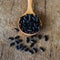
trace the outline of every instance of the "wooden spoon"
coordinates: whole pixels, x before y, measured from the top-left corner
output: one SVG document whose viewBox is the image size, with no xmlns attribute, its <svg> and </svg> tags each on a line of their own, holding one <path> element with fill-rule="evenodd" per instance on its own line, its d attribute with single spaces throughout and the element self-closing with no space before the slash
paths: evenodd
<svg viewBox="0 0 60 60">
<path fill-rule="evenodd" d="M 28 0 L 28 7 L 26 11 L 22 16 L 25 16 L 27 14 L 31 14 L 36 15 L 33 11 L 32 4 L 33 0 Z M 37 34 L 37 32 L 32 34 L 28 34 L 24 32 L 20 29 L 20 26 L 19 28 L 23 35 L 24 34 L 29 36 Z M 41 27 L 42 25 L 41 20 L 40 22 Z"/>
</svg>

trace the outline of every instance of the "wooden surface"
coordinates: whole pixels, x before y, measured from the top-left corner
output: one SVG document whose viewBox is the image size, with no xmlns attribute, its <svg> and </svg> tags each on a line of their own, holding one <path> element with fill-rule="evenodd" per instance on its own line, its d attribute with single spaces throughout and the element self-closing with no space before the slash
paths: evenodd
<svg viewBox="0 0 60 60">
<path fill-rule="evenodd" d="M 48 34 L 49 36 L 49 40 L 50 41 L 46 42 L 42 40 L 40 44 L 42 44 L 40 45 L 46 47 L 46 51 L 41 53 L 40 52 L 36 54 L 32 55 L 31 55 L 24 53 L 21 52 L 16 50 L 14 47 L 9 47 L 8 43 L 7 43 L 9 35 L 10 36 L 16 36 L 17 34 L 15 30 L 14 31 L 14 27 L 17 27 L 18 26 L 17 22 L 20 16 L 26 11 L 27 7 L 27 0 L 0 0 L 0 60 L 60 60 L 60 0 L 34 0 L 33 5 L 35 13 L 40 16 L 41 20 L 45 23 L 43 23 L 43 28 L 40 33 L 44 34 L 42 35 Z"/>
</svg>

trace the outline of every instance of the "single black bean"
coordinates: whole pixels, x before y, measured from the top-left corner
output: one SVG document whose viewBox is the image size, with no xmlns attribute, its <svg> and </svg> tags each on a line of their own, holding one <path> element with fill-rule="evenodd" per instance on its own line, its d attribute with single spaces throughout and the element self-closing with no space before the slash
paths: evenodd
<svg viewBox="0 0 60 60">
<path fill-rule="evenodd" d="M 36 38 L 41 39 L 42 37 L 42 35 L 37 35 Z"/>
<path fill-rule="evenodd" d="M 24 40 L 20 39 L 18 39 L 14 41 L 18 44 L 22 42 Z"/>
<path fill-rule="evenodd" d="M 38 51 L 38 49 L 37 48 L 33 48 L 33 49 L 35 52 L 36 54 Z"/>
<path fill-rule="evenodd" d="M 33 47 L 35 44 L 36 43 L 31 43 L 30 47 Z"/>
<path fill-rule="evenodd" d="M 37 43 L 37 41 L 36 40 L 32 40 L 31 39 L 32 43 Z"/>
<path fill-rule="evenodd" d="M 10 37 L 7 39 L 14 40 L 14 37 Z"/>
<path fill-rule="evenodd" d="M 35 31 L 35 28 L 33 27 L 32 26 L 32 30 Z"/>
<path fill-rule="evenodd" d="M 16 49 L 19 50 L 20 48 L 19 44 L 18 46 L 17 44 Z"/>
<path fill-rule="evenodd" d="M 30 42 L 30 38 L 28 36 L 26 42 L 29 43 Z"/>
<path fill-rule="evenodd" d="M 22 50 L 23 50 L 28 46 L 24 45 L 23 45 L 21 49 Z"/>
<path fill-rule="evenodd" d="M 27 32 L 29 33 L 33 33 L 31 32 L 33 31 L 28 29 Z"/>
<path fill-rule="evenodd" d="M 16 36 L 15 39 L 19 39 L 20 37 L 21 36 Z"/>
<path fill-rule="evenodd" d="M 27 47 L 23 50 L 25 51 L 29 51 L 29 48 Z"/>
<path fill-rule="evenodd" d="M 40 50 L 44 52 L 46 49 L 44 47 L 40 47 Z"/>
<path fill-rule="evenodd" d="M 33 15 L 32 19 L 35 21 L 36 21 L 35 17 Z"/>
<path fill-rule="evenodd" d="M 11 42 L 13 43 L 10 43 L 10 47 L 15 45 L 15 42 Z"/>
<path fill-rule="evenodd" d="M 34 54 L 34 51 L 33 50 L 29 50 L 30 53 L 33 54 Z"/>
<path fill-rule="evenodd" d="M 20 44 L 20 48 L 24 47 L 23 46 L 23 44 Z"/>
<path fill-rule="evenodd" d="M 47 40 L 48 42 L 49 37 L 50 36 L 46 35 L 44 37 L 46 42 Z"/>
<path fill-rule="evenodd" d="M 19 32 L 19 29 L 17 28 L 14 29 L 18 32 Z"/>
</svg>

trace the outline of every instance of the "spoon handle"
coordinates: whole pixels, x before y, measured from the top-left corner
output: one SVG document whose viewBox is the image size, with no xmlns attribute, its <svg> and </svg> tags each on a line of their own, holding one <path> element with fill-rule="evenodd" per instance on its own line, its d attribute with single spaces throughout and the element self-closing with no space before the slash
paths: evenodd
<svg viewBox="0 0 60 60">
<path fill-rule="evenodd" d="M 31 14 L 35 15 L 34 11 L 33 10 L 32 3 L 33 5 L 33 0 L 28 0 L 28 6 L 26 12 L 21 16 L 23 16 L 27 14 Z"/>
<path fill-rule="evenodd" d="M 31 13 L 33 11 L 32 4 L 33 0 L 28 0 L 28 9 Z"/>
</svg>

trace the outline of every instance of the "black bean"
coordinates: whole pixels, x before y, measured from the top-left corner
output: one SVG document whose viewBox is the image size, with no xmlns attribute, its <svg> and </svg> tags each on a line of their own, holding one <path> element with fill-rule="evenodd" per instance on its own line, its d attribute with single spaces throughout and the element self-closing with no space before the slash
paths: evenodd
<svg viewBox="0 0 60 60">
<path fill-rule="evenodd" d="M 27 47 L 23 50 L 25 51 L 29 51 L 29 48 Z"/>
<path fill-rule="evenodd" d="M 42 37 L 42 35 L 37 35 L 36 37 L 39 39 L 43 38 Z"/>
<path fill-rule="evenodd" d="M 35 18 L 32 14 L 33 17 L 31 18 L 35 21 L 37 20 Z"/>
<path fill-rule="evenodd" d="M 14 41 L 18 44 L 22 42 L 24 40 L 21 39 L 19 39 Z"/>
<path fill-rule="evenodd" d="M 47 40 L 48 42 L 49 37 L 50 36 L 46 35 L 44 37 L 46 42 Z"/>
<path fill-rule="evenodd" d="M 20 37 L 21 36 L 16 36 L 15 39 L 19 39 Z"/>
<path fill-rule="evenodd" d="M 23 44 L 20 44 L 20 48 L 24 47 L 23 46 Z"/>
<path fill-rule="evenodd" d="M 35 52 L 36 54 L 38 51 L 38 49 L 37 48 L 33 48 L 33 49 Z"/>
<path fill-rule="evenodd" d="M 17 28 L 14 29 L 18 32 L 19 32 L 19 29 Z"/>
<path fill-rule="evenodd" d="M 13 43 L 10 43 L 10 47 L 15 45 L 15 42 L 11 42 Z"/>
<path fill-rule="evenodd" d="M 30 42 L 30 38 L 28 36 L 26 42 L 29 43 Z"/>
<path fill-rule="evenodd" d="M 23 50 L 23 44 L 19 44 L 21 45 L 17 45 L 16 48 L 18 50 Z"/>
<path fill-rule="evenodd" d="M 33 54 L 34 54 L 34 51 L 33 50 L 29 50 L 30 53 Z"/>
<path fill-rule="evenodd" d="M 46 49 L 44 47 L 40 47 L 40 50 L 44 52 Z"/>
<path fill-rule="evenodd" d="M 30 47 L 33 47 L 35 44 L 36 43 L 31 43 Z"/>
<path fill-rule="evenodd" d="M 16 49 L 19 50 L 20 48 L 19 44 L 18 46 L 17 44 Z"/>
<path fill-rule="evenodd" d="M 14 40 L 14 37 L 10 37 L 7 39 Z"/>
<path fill-rule="evenodd" d="M 27 30 L 28 33 L 32 33 L 32 30 Z"/>
<path fill-rule="evenodd" d="M 37 41 L 36 40 L 32 40 L 31 39 L 32 43 L 37 43 Z"/>
<path fill-rule="evenodd" d="M 22 50 L 23 50 L 28 46 L 24 45 L 23 45 L 21 49 Z"/>
</svg>

